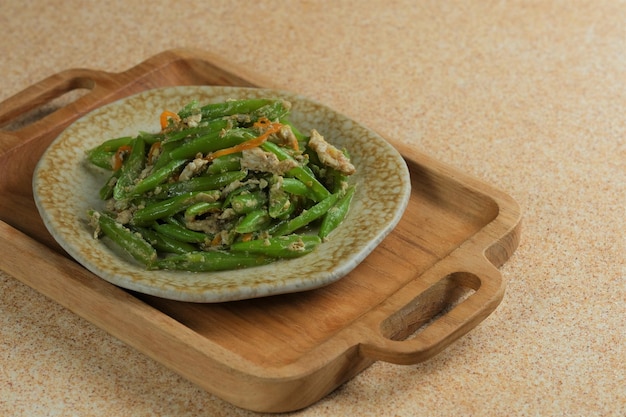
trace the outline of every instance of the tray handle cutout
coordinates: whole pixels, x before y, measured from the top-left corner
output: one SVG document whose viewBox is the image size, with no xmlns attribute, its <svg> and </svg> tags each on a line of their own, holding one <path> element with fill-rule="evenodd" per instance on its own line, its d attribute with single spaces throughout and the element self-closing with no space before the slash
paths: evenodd
<svg viewBox="0 0 626 417">
<path fill-rule="evenodd" d="M 99 71 L 77 69 L 69 69 L 55 74 L 39 81 L 5 100 L 0 108 L 0 126 L 3 131 L 17 131 L 28 125 L 44 118 L 55 111 L 77 100 L 92 90 L 95 86 L 99 77 Z"/>
<path fill-rule="evenodd" d="M 38 136 L 57 127 L 61 129 L 75 119 L 77 115 L 87 111 L 109 91 L 114 88 L 113 84 L 115 80 L 106 72 L 79 68 L 66 70 L 55 74 L 41 80 L 3 101 L 0 105 L 0 153 L 18 145 L 22 142 Z M 100 94 L 94 94 L 97 89 Z"/>
<path fill-rule="evenodd" d="M 407 301 L 403 299 L 403 291 L 388 299 L 388 305 L 380 309 L 386 317 L 381 320 L 379 316 L 367 326 L 373 330 L 368 341 L 360 344 L 361 354 L 368 359 L 406 365 L 422 362 L 434 356 L 475 327 L 497 307 L 503 297 L 504 287 L 500 273 L 486 258 L 480 272 L 459 271 L 437 274 L 441 277 L 415 297 Z M 402 307 L 393 309 L 396 304 Z"/>
</svg>

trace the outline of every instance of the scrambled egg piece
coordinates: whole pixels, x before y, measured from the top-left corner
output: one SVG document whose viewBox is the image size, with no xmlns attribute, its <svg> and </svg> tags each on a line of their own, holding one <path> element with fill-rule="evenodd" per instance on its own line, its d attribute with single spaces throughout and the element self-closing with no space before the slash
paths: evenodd
<svg viewBox="0 0 626 417">
<path fill-rule="evenodd" d="M 242 152 L 241 168 L 256 171 L 267 172 L 279 175 L 281 175 L 298 165 L 297 161 L 290 159 L 280 161 L 276 155 L 270 152 L 266 152 L 258 147 L 249 149 Z"/>
<path fill-rule="evenodd" d="M 355 167 L 345 155 L 341 151 L 331 144 L 327 142 L 321 134 L 317 130 L 313 129 L 311 132 L 311 136 L 309 142 L 309 147 L 316 152 L 321 162 L 325 165 L 335 169 L 347 175 L 352 175 L 355 171 Z"/>
<path fill-rule="evenodd" d="M 208 162 L 208 160 L 198 157 L 186 165 L 179 177 L 179 181 L 187 181 L 201 170 Z"/>
</svg>

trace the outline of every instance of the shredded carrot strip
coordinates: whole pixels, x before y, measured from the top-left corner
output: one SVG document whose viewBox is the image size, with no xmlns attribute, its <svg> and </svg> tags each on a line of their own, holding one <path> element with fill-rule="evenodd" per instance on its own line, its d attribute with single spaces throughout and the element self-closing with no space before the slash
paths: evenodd
<svg viewBox="0 0 626 417">
<path fill-rule="evenodd" d="M 161 113 L 160 117 L 160 121 L 161 129 L 163 130 L 168 127 L 168 122 L 170 118 L 173 119 L 179 123 L 180 119 L 179 115 L 173 112 L 169 111 L 166 110 Z"/>
<path fill-rule="evenodd" d="M 283 126 L 279 123 L 273 123 L 269 121 L 270 120 L 265 117 L 261 117 L 258 121 L 253 124 L 253 127 L 260 128 L 265 128 L 269 127 L 276 130 L 272 133 L 277 133 L 282 127 Z M 299 145 L 297 140 L 295 140 L 290 144 L 295 151 L 299 151 Z"/>
<path fill-rule="evenodd" d="M 269 131 L 268 134 L 264 134 L 256 138 L 247 141 L 229 148 L 226 148 L 212 153 L 208 155 L 205 159 L 211 161 L 219 157 L 239 152 L 256 147 L 261 146 L 266 140 L 269 135 Z"/>
<path fill-rule="evenodd" d="M 210 244 L 212 245 L 210 246 L 218 246 L 220 243 L 221 245 L 222 239 L 221 234 L 217 234 L 212 240 Z"/>
<path fill-rule="evenodd" d="M 254 127 L 264 127 L 269 126 L 265 132 L 259 136 L 234 146 L 216 151 L 207 155 L 205 159 L 211 161 L 219 157 L 243 151 L 244 150 L 251 149 L 262 145 L 267 140 L 270 135 L 279 131 L 282 126 L 280 123 L 272 123 L 265 118 L 263 118 L 254 124 Z"/>
<path fill-rule="evenodd" d="M 252 240 L 253 236 L 253 234 L 251 233 L 247 233 L 242 236 L 242 241 L 246 242 Z"/>
<path fill-rule="evenodd" d="M 271 126 L 273 124 L 265 117 L 260 117 L 253 125 L 253 127 L 258 128 L 266 128 Z"/>
<path fill-rule="evenodd" d="M 121 145 L 116 151 L 114 158 L 113 170 L 116 171 L 120 169 L 123 163 L 124 155 L 132 150 L 132 147 L 128 145 Z"/>
<path fill-rule="evenodd" d="M 150 163 L 161 148 L 161 142 L 156 142 L 152 144 L 148 153 L 148 155 L 147 159 L 149 162 Z"/>
</svg>

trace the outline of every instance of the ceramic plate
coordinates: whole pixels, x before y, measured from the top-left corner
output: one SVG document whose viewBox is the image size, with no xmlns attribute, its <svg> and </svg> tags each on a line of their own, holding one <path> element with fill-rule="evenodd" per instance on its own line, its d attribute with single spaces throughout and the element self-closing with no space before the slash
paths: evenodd
<svg viewBox="0 0 626 417">
<path fill-rule="evenodd" d="M 229 87 L 194 86 L 165 88 L 146 91 L 102 107 L 86 115 L 71 125 L 49 146 L 36 167 L 33 178 L 34 198 L 47 229 L 68 253 L 91 272 L 120 287 L 164 298 L 194 302 L 217 302 L 245 299 L 313 289 L 329 284 L 343 277 L 361 262 L 397 224 L 406 207 L 410 193 L 409 171 L 401 155 L 379 135 L 344 116 L 304 97 L 283 91 Z M 109 138 L 128 135 L 133 137 L 140 131 L 159 131 L 159 114 L 165 109 L 177 111 L 195 98 L 200 104 L 252 97 L 283 97 L 292 103 L 291 120 L 305 132 L 315 127 L 331 144 L 348 149 L 357 171 L 350 179 L 357 187 L 349 215 L 333 233 L 330 240 L 322 244 L 313 252 L 300 258 L 280 261 L 269 265 L 233 271 L 202 273 L 171 271 L 148 271 L 102 239 L 95 239 L 86 214 L 89 209 L 102 210 L 103 203 L 98 196 L 98 191 L 110 174 L 95 168 L 86 161 L 85 152 Z"/>
</svg>

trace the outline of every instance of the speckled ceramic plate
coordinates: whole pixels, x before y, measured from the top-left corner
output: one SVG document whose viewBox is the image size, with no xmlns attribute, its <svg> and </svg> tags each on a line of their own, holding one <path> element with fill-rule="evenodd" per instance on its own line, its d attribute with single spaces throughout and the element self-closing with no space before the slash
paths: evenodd
<svg viewBox="0 0 626 417">
<path fill-rule="evenodd" d="M 91 272 L 120 287 L 165 298 L 193 302 L 223 302 L 312 289 L 326 285 L 343 277 L 361 262 L 397 224 L 407 204 L 410 193 L 409 172 L 401 155 L 378 134 L 324 106 L 298 95 L 274 90 L 225 87 L 194 86 L 165 88 L 146 91 L 99 108 L 73 123 L 49 146 L 36 167 L 33 180 L 35 202 L 48 230 L 68 253 Z M 85 151 L 112 137 L 136 135 L 138 131 L 159 131 L 159 114 L 164 110 L 177 110 L 194 99 L 202 104 L 251 97 L 283 97 L 292 103 L 291 120 L 305 132 L 314 127 L 332 143 L 348 149 L 357 171 L 351 178 L 351 182 L 358 184 L 349 215 L 333 233 L 330 240 L 322 244 L 312 253 L 297 259 L 279 261 L 269 265 L 234 271 L 203 273 L 171 271 L 148 271 L 102 239 L 95 240 L 86 213 L 90 208 L 102 209 L 103 203 L 97 195 L 109 174 L 94 168 L 86 162 Z"/>
</svg>

